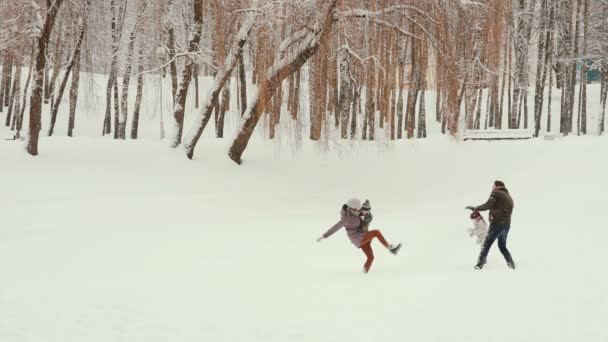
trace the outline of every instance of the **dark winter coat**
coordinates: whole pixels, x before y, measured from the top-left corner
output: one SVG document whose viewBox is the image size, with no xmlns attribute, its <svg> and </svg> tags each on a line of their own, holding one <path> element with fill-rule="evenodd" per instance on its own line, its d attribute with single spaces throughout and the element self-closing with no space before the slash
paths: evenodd
<svg viewBox="0 0 608 342">
<path fill-rule="evenodd" d="M 373 214 L 372 216 L 371 212 L 367 211 L 364 215 L 362 212 L 360 216 L 361 224 L 361 231 L 366 232 L 370 231 L 369 230 L 369 226 L 373 219 Z"/>
<path fill-rule="evenodd" d="M 498 188 L 492 192 L 486 203 L 481 205 L 474 208 L 475 211 L 482 211 L 489 210 L 490 212 L 489 218 L 491 223 L 499 223 L 510 224 L 511 220 L 511 216 L 514 208 L 514 203 L 507 189 L 505 188 Z"/>
</svg>

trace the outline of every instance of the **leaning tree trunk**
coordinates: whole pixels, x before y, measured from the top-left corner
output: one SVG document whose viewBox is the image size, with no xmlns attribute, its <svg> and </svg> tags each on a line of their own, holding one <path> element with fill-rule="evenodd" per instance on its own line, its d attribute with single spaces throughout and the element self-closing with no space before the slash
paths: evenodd
<svg viewBox="0 0 608 342">
<path fill-rule="evenodd" d="M 82 28 L 81 26 L 77 42 L 73 52 L 69 63 L 66 69 L 64 76 L 57 94 L 52 106 L 50 128 L 49 126 L 48 136 L 52 136 L 54 129 L 56 121 L 58 109 L 60 104 L 71 72 L 78 60 L 80 60 L 82 42 L 83 42 L 86 29 L 86 24 L 83 20 Z"/>
<path fill-rule="evenodd" d="M 276 89 L 286 77 L 302 67 L 310 57 L 316 53 L 329 32 L 330 32 L 334 22 L 333 13 L 338 1 L 339 0 L 330 0 L 326 10 L 321 16 L 321 20 L 308 36 L 304 40 L 302 47 L 279 60 L 265 72 L 263 80 L 260 80 L 259 88 L 242 120 L 239 131 L 229 150 L 228 156 L 238 164 L 240 164 L 242 154 L 246 148 L 255 127 L 264 111 L 265 105 Z"/>
<path fill-rule="evenodd" d="M 230 76 L 240 57 L 244 46 L 248 39 L 254 24 L 254 18 L 250 15 L 242 25 L 228 54 L 223 67 L 216 74 L 213 84 L 202 109 L 194 120 L 195 124 L 186 137 L 184 147 L 188 158 L 192 159 L 195 148 L 212 114 L 214 105 L 218 98 L 221 90 Z"/>
<path fill-rule="evenodd" d="M 38 47 L 33 71 L 34 75 L 30 105 L 29 127 L 27 147 L 27 152 L 34 156 L 38 154 L 38 144 L 39 132 L 41 128 L 41 114 L 43 79 L 43 73 L 46 63 L 45 55 L 49 40 L 55 21 L 56 17 L 63 0 L 55 0 L 47 11 L 41 35 L 37 42 Z"/>
<path fill-rule="evenodd" d="M 177 91 L 174 95 L 174 106 L 173 110 L 174 126 L 174 132 L 171 141 L 170 146 L 174 148 L 181 144 L 184 121 L 184 116 L 186 100 L 189 87 L 195 65 L 191 59 L 187 59 L 181 74 L 181 79 Z M 189 42 L 188 49 L 188 53 L 191 54 L 196 53 L 199 49 L 199 43 L 202 34 L 203 20 L 203 0 L 194 0 L 193 4 L 194 18 L 194 32 Z"/>
</svg>

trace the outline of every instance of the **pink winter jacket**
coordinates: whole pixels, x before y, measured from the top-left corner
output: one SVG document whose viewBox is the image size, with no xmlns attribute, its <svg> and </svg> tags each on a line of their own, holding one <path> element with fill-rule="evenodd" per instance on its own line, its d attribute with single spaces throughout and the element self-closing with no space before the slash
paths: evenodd
<svg viewBox="0 0 608 342">
<path fill-rule="evenodd" d="M 326 232 L 322 235 L 325 239 L 332 235 L 343 227 L 345 228 L 348 236 L 352 244 L 356 246 L 356 247 L 360 247 L 362 241 L 365 234 L 361 229 L 361 221 L 358 214 L 354 214 L 349 211 L 348 208 L 344 208 L 340 211 L 341 219 Z"/>
</svg>

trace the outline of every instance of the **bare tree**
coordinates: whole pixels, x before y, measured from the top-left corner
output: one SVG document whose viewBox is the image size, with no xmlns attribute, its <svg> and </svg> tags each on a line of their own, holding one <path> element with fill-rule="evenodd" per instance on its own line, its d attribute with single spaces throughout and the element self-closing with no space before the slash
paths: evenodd
<svg viewBox="0 0 608 342">
<path fill-rule="evenodd" d="M 45 55 L 49 40 L 55 21 L 58 12 L 64 0 L 46 0 L 47 7 L 42 28 L 41 35 L 37 40 L 37 50 L 33 72 L 34 78 L 31 95 L 29 119 L 29 130 L 27 144 L 27 152 L 34 156 L 38 154 L 38 144 L 39 132 L 41 128 L 41 124 L 40 120 L 42 100 L 43 75 L 46 63 Z"/>
</svg>

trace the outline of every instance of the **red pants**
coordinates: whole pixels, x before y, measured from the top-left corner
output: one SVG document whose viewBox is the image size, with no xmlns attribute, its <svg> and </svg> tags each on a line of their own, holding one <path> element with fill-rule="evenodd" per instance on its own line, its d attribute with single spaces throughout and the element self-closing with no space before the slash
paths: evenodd
<svg viewBox="0 0 608 342">
<path fill-rule="evenodd" d="M 360 247 L 366 255 L 367 259 L 364 265 L 364 272 L 367 273 L 372 265 L 374 258 L 373 251 L 371 245 L 371 241 L 376 238 L 388 249 L 389 245 L 379 230 L 373 230 L 368 232 L 367 232 L 363 239 Z"/>
</svg>

